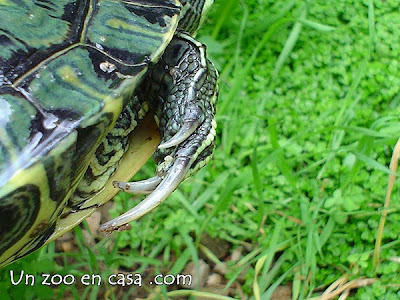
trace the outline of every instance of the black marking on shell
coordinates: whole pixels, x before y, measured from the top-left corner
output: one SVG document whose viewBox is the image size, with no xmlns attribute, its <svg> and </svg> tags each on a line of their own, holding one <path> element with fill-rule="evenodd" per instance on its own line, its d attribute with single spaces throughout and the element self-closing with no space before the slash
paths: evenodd
<svg viewBox="0 0 400 300">
<path fill-rule="evenodd" d="M 25 185 L 11 192 L 0 199 L 0 255 L 17 241 L 23 237 L 36 219 L 40 206 L 40 189 L 35 185 Z"/>
<path fill-rule="evenodd" d="M 0 34 L 0 45 L 3 46 L 10 44 L 12 44 L 13 43 L 11 39 L 5 35 L 4 34 Z"/>
<path fill-rule="evenodd" d="M 89 6 L 86 1 L 76 1 L 67 4 L 64 8 L 64 13 L 61 17 L 61 19 L 66 21 L 71 24 L 70 29 L 70 36 L 71 40 L 68 42 L 72 44 L 74 41 L 78 41 L 80 36 L 82 33 L 83 25 L 86 19 L 82 16 L 86 16 L 88 14 Z"/>
<path fill-rule="evenodd" d="M 46 229 L 39 235 L 30 243 L 32 245 L 30 249 L 26 252 L 24 250 L 21 254 L 19 253 L 15 256 L 14 260 L 16 260 L 25 256 L 33 252 L 41 247 L 50 237 L 53 233 L 55 229 L 56 225 L 55 221 L 52 225 L 48 225 L 48 228 Z"/>
<path fill-rule="evenodd" d="M 174 12 L 169 6 L 167 10 L 166 7 L 158 6 L 151 7 L 151 8 L 147 7 L 134 5 L 127 3 L 125 3 L 125 7 L 131 12 L 139 16 L 143 17 L 149 22 L 153 24 L 154 24 L 158 23 L 161 27 L 165 27 L 168 25 L 165 21 L 165 15 L 171 17 L 175 14 L 179 12 L 178 7 L 176 12 Z M 151 13 L 149 13 L 149 9 L 151 9 Z"/>
<path fill-rule="evenodd" d="M 48 1 L 40 0 L 35 0 L 34 3 L 37 6 L 45 9 L 50 11 L 54 11 L 54 8 L 50 6 Z"/>
<path fill-rule="evenodd" d="M 127 65 L 120 62 L 110 57 L 103 54 L 96 49 L 87 46 L 87 50 L 89 53 L 89 57 L 91 60 L 94 68 L 99 78 L 103 78 L 107 80 L 112 80 L 118 82 L 122 80 L 118 77 L 118 73 L 122 74 L 126 76 L 134 76 L 143 69 L 144 65 L 135 65 L 135 61 L 139 60 L 140 61 L 145 59 L 142 57 L 140 58 L 135 56 L 130 53 L 115 49 L 109 49 L 105 47 L 104 48 L 107 53 L 111 53 L 113 56 L 125 61 L 132 62 L 132 65 Z M 100 65 L 106 61 L 115 65 L 115 71 L 110 72 L 106 72 L 101 69 Z"/>
<path fill-rule="evenodd" d="M 62 43 L 58 44 L 54 44 L 44 49 L 37 49 L 32 47 L 28 44 L 2 29 L 0 29 L 8 35 L 11 36 L 25 47 L 28 51 L 19 50 L 12 55 L 7 61 L 2 61 L 0 58 L 0 75 L 3 75 L 13 82 L 28 71 L 42 62 L 42 61 L 63 49 L 73 44 L 78 42 L 82 33 L 83 25 L 85 21 L 85 16 L 88 12 L 89 4 L 88 6 L 88 1 L 77 1 L 64 6 L 64 14 L 60 17 L 70 23 L 68 35 L 64 38 Z M 44 6 L 43 4 L 35 3 L 36 5 L 48 10 L 48 14 L 51 18 L 51 10 Z"/>
<path fill-rule="evenodd" d="M 0 77 L 3 76 L 8 80 L 6 81 L 12 80 L 18 77 L 18 70 L 19 66 L 24 64 L 27 60 L 27 55 L 29 58 L 29 53 L 33 54 L 34 50 L 26 43 L 17 37 L 16 37 L 10 32 L 4 29 L 0 29 L 4 34 L 0 35 L 8 39 L 10 42 L 6 44 L 2 44 L 2 46 L 6 46 L 8 44 L 16 44 L 12 39 L 19 43 L 28 51 L 28 56 L 26 52 L 21 49 L 13 53 L 10 59 L 5 60 L 0 56 Z M 7 35 L 13 38 L 11 39 L 5 35 Z M 0 86 L 2 85 L 0 80 Z M 3 82 L 6 83 L 8 82 Z"/>
<path fill-rule="evenodd" d="M 72 163 L 75 152 L 75 146 L 74 144 L 69 148 L 65 149 L 63 153 L 62 153 L 57 157 L 50 156 L 46 158 L 44 162 L 47 175 L 49 190 L 50 194 L 50 198 L 55 201 L 59 204 L 64 200 L 71 187 L 71 180 L 72 182 L 71 174 L 73 169 L 76 168 Z"/>
</svg>

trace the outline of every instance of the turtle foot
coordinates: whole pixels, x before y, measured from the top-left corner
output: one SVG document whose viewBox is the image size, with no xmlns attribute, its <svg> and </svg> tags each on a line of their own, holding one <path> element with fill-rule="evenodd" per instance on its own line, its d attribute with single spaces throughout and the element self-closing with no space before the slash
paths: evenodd
<svg viewBox="0 0 400 300">
<path fill-rule="evenodd" d="M 106 231 L 113 231 L 142 216 L 163 202 L 179 185 L 182 181 L 205 165 L 209 160 L 213 152 L 216 133 L 215 108 L 218 90 L 217 85 L 217 72 L 212 64 L 207 60 L 204 46 L 183 33 L 175 38 L 167 48 L 161 60 L 153 69 L 145 80 L 138 92 L 138 97 L 148 97 L 153 105 L 158 122 L 162 141 L 154 155 L 157 166 L 156 177 L 138 182 L 113 182 L 114 187 L 133 194 L 149 194 L 142 202 L 132 209 L 113 220 L 102 225 L 99 230 Z"/>
<path fill-rule="evenodd" d="M 150 192 L 150 195 L 146 197 L 143 201 L 129 211 L 114 219 L 104 224 L 100 228 L 101 231 L 106 231 L 115 230 L 134 220 L 139 218 L 156 207 L 166 199 L 178 186 L 185 177 L 190 166 L 190 160 L 186 158 L 177 158 L 172 166 L 164 178 L 156 176 L 151 179 L 140 182 L 124 182 L 114 181 L 113 185 L 125 191 L 137 194 L 141 194 Z M 154 188 L 151 192 L 150 190 Z"/>
</svg>

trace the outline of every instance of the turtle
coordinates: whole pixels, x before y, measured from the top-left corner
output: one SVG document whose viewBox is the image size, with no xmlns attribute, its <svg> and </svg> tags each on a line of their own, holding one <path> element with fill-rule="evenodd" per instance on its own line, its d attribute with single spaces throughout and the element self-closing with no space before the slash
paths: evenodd
<svg viewBox="0 0 400 300">
<path fill-rule="evenodd" d="M 127 228 L 129 223 L 147 213 L 167 198 L 181 182 L 209 162 L 215 147 L 216 125 L 215 116 L 218 93 L 218 72 L 207 56 L 206 46 L 194 39 L 214 0 L 0 0 L 0 266 L 4 266 L 25 256 L 58 237 L 78 224 L 110 199 L 118 190 L 147 195 L 145 199 L 126 213 L 102 225 L 100 229 L 109 232 Z M 143 181 L 126 182 L 154 151 L 153 158 L 157 165 L 154 177 Z"/>
</svg>

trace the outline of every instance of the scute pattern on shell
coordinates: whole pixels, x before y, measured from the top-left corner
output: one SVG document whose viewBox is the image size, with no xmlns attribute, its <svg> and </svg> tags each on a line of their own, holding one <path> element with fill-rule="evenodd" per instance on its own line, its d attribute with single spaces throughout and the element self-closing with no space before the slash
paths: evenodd
<svg viewBox="0 0 400 300">
<path fill-rule="evenodd" d="M 12 214 L 16 218 L 7 218 L 8 224 L 0 223 L 0 265 L 9 263 L 41 246 L 51 235 L 69 197 L 76 187 L 97 147 L 116 121 L 123 107 L 131 96 L 150 63 L 157 61 L 170 41 L 177 27 L 181 4 L 176 0 L 64 0 L 50 1 L 8 0 L 0 2 L 0 216 Z M 17 222 L 26 217 L 23 227 Z"/>
</svg>

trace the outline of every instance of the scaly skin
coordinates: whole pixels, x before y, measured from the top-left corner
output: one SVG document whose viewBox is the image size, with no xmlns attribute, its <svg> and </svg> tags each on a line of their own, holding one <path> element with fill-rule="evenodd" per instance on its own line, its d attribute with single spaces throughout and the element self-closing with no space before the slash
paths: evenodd
<svg viewBox="0 0 400 300">
<path fill-rule="evenodd" d="M 166 199 L 178 186 L 184 179 L 205 165 L 212 155 L 216 133 L 215 108 L 218 93 L 217 80 L 218 74 L 211 62 L 206 58 L 206 47 L 184 32 L 180 32 L 175 36 L 166 49 L 161 59 L 149 72 L 138 90 L 137 96 L 143 101 L 151 103 L 158 120 L 161 136 L 161 142 L 154 156 L 155 160 L 158 164 L 156 176 L 148 180 L 132 183 L 117 181 L 113 183 L 115 187 L 134 194 L 150 194 L 147 198 L 134 208 L 120 216 L 102 225 L 100 230 L 110 232 L 117 229 L 147 213 Z"/>
</svg>

